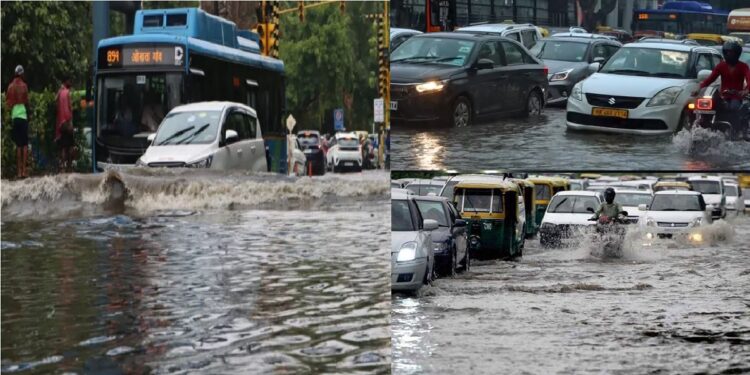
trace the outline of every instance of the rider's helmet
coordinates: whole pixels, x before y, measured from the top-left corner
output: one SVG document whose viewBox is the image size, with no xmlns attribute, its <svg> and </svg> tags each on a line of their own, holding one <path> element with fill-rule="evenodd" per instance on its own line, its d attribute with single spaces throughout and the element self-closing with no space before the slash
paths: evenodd
<svg viewBox="0 0 750 375">
<path fill-rule="evenodd" d="M 739 60 L 739 58 L 742 53 L 742 46 L 738 42 L 734 41 L 729 41 L 723 44 L 722 53 L 725 61 L 730 65 L 734 66 Z"/>
<path fill-rule="evenodd" d="M 612 204 L 614 200 L 616 194 L 614 188 L 609 187 L 607 188 L 606 188 L 603 194 L 606 202 L 609 204 Z"/>
</svg>

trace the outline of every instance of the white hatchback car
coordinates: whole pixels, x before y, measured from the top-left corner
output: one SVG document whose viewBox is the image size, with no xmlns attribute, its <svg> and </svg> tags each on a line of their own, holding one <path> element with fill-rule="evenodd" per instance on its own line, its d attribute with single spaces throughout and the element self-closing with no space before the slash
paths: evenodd
<svg viewBox="0 0 750 375">
<path fill-rule="evenodd" d="M 424 221 L 414 199 L 414 195 L 403 189 L 392 189 L 391 194 L 392 229 L 391 272 L 391 289 L 397 291 L 404 291 L 417 292 L 423 284 L 431 281 L 434 270 L 434 255 L 431 231 L 438 229 L 437 221 L 428 219 Z"/>
<path fill-rule="evenodd" d="M 724 183 L 725 190 L 726 202 L 726 211 L 736 216 L 737 215 L 744 214 L 746 208 L 745 203 L 742 192 L 738 184 L 734 183 Z"/>
<path fill-rule="evenodd" d="M 574 234 L 575 229 L 578 229 L 596 224 L 596 222 L 588 220 L 594 213 L 601 204 L 603 200 L 601 193 L 594 191 L 561 191 L 554 195 L 551 200 L 543 217 L 539 233 L 541 246 L 559 246 L 562 239 L 569 237 Z"/>
<path fill-rule="evenodd" d="M 650 205 L 642 204 L 638 207 L 642 214 L 640 225 L 648 240 L 659 238 L 671 238 L 675 236 L 683 236 L 695 242 L 703 242 L 702 234 L 694 229 L 712 223 L 711 212 L 712 206 L 705 203 L 702 193 L 695 191 L 664 190 L 655 193 Z"/>
<path fill-rule="evenodd" d="M 567 129 L 635 134 L 672 134 L 689 124 L 688 102 L 692 99 L 691 94 L 699 88 L 700 78 L 708 75 L 711 69 L 721 61 L 721 54 L 715 49 L 697 45 L 669 43 L 635 43 L 625 44 L 599 69 L 599 63 L 592 63 L 590 69 L 597 72 L 574 86 L 567 104 Z"/>
<path fill-rule="evenodd" d="M 687 179 L 693 190 L 702 193 L 705 203 L 713 206 L 711 214 L 713 220 L 717 220 L 726 217 L 726 198 L 724 188 L 724 183 L 721 177 L 715 176 L 694 176 Z"/>
<path fill-rule="evenodd" d="M 342 172 L 346 170 L 361 172 L 362 170 L 363 162 L 361 146 L 357 134 L 353 132 L 341 132 L 334 135 L 333 142 L 328 149 L 327 156 L 327 163 L 333 172 Z"/>
<path fill-rule="evenodd" d="M 255 110 L 243 104 L 228 102 L 201 102 L 176 107 L 171 110 L 162 121 L 156 133 L 148 137 L 152 143 L 137 162 L 136 166 L 159 167 L 173 167 L 206 168 L 224 170 L 236 169 L 256 171 L 267 171 L 268 167 L 264 142 Z"/>
</svg>

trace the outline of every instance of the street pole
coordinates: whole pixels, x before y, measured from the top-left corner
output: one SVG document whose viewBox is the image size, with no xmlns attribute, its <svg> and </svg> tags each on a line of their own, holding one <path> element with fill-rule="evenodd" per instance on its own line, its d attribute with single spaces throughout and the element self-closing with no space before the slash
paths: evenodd
<svg viewBox="0 0 750 375">
<path fill-rule="evenodd" d="M 385 151 L 390 151 L 385 149 L 385 140 L 390 134 L 390 76 L 389 47 L 390 39 L 387 32 L 389 29 L 389 8 L 390 0 L 384 0 L 384 6 L 383 23 L 386 36 L 384 41 L 385 45 L 385 51 L 389 54 L 385 57 L 387 61 L 385 65 L 386 81 L 384 92 L 385 92 L 384 99 L 384 118 L 385 122 L 384 125 L 385 130 L 381 132 L 381 141 L 379 142 L 380 154 L 379 159 L 385 169 L 386 166 L 384 157 Z"/>
</svg>

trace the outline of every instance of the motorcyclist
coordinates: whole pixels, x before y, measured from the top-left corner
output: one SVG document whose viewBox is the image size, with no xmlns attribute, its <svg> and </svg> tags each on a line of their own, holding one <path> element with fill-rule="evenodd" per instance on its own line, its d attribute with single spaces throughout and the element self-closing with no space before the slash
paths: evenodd
<svg viewBox="0 0 750 375">
<path fill-rule="evenodd" d="M 724 60 L 715 66 L 710 76 L 705 79 L 700 85 L 701 90 L 714 82 L 716 78 L 721 77 L 721 85 L 720 90 L 722 97 L 726 104 L 726 109 L 736 113 L 741 108 L 744 95 L 748 93 L 744 89 L 745 82 L 750 88 L 750 67 L 745 63 L 739 60 L 742 53 L 742 47 L 737 41 L 729 41 L 724 44 L 722 48 L 722 52 Z M 734 124 L 737 118 L 733 118 L 731 122 Z M 693 96 L 698 95 L 696 90 Z"/>
<path fill-rule="evenodd" d="M 605 203 L 602 203 L 595 212 L 594 215 L 590 220 L 593 221 L 604 221 L 608 222 L 618 217 L 619 214 L 623 211 L 621 206 L 617 203 L 614 202 L 614 200 L 616 193 L 614 189 L 610 187 L 605 189 L 603 194 L 605 199 Z"/>
</svg>

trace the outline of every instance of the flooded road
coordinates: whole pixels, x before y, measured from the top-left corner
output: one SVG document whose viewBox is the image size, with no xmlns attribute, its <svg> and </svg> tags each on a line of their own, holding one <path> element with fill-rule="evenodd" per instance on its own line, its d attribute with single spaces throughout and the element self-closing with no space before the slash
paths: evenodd
<svg viewBox="0 0 750 375">
<path fill-rule="evenodd" d="M 517 262 L 495 261 L 473 262 L 471 271 L 454 279 L 439 279 L 418 298 L 394 296 L 392 318 L 394 374 L 440 373 L 504 374 L 659 373 L 750 373 L 750 217 L 736 221 L 734 232 L 729 225 L 716 224 L 706 232 L 719 239 L 714 245 L 688 248 L 669 241 L 654 247 L 643 247 L 634 243 L 626 249 L 624 259 L 606 260 L 592 257 L 589 244 L 565 249 L 541 249 L 536 240 L 527 241 L 523 258 Z"/>
<path fill-rule="evenodd" d="M 427 131 L 427 128 L 406 128 L 401 125 L 393 127 L 391 146 L 392 169 L 397 170 L 421 170 L 454 169 L 467 171 L 481 169 L 552 170 L 568 170 L 572 167 L 577 170 L 681 170 L 705 170 L 709 169 L 744 170 L 750 168 L 750 142 L 728 142 L 719 137 L 685 131 L 673 136 L 644 136 L 575 132 L 566 130 L 565 110 L 560 108 L 547 108 L 540 119 L 511 118 L 475 124 L 465 128 L 443 128 Z M 694 143 L 690 141 L 695 137 L 701 141 Z"/>
<path fill-rule="evenodd" d="M 390 312 L 389 257 L 388 175 L 382 172 L 297 179 L 271 175 L 194 175 L 184 171 L 134 171 L 130 173 L 61 176 L 2 183 L 2 373 L 220 373 L 389 372 L 391 363 L 389 317 Z"/>
</svg>

